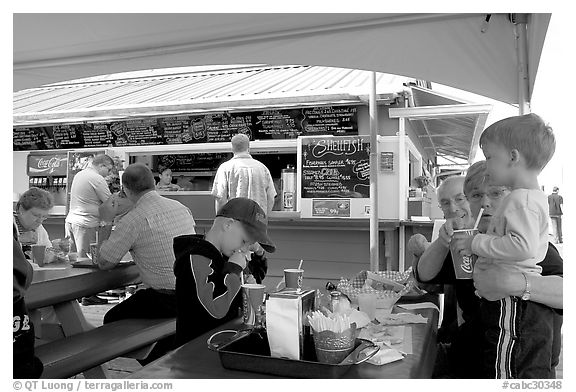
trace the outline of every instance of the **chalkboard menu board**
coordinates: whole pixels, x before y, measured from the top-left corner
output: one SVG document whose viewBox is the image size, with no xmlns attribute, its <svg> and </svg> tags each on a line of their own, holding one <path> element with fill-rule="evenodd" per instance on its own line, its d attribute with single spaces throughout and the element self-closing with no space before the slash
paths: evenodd
<svg viewBox="0 0 576 392">
<path fill-rule="evenodd" d="M 347 136 L 349 137 L 309 137 L 301 139 L 301 198 L 369 198 L 370 181 L 369 176 L 370 171 L 369 156 L 370 143 L 368 138 Z"/>
<path fill-rule="evenodd" d="M 159 172 L 161 168 L 169 168 L 174 172 L 201 172 L 216 171 L 221 163 L 231 158 L 232 154 L 224 153 L 201 153 L 199 154 L 183 154 L 161 155 L 155 156 L 155 160 L 153 163 L 153 170 Z"/>
<path fill-rule="evenodd" d="M 235 133 L 246 133 L 251 140 L 274 139 L 290 139 L 308 135 L 334 135 L 341 136 L 358 134 L 357 116 L 357 106 L 324 106 L 320 107 L 268 110 L 233 113 L 214 113 L 202 115 L 187 115 L 136 119 L 76 124 L 64 124 L 51 126 L 18 128 L 13 128 L 13 147 L 14 151 L 23 150 L 70 149 L 80 148 L 201 143 L 228 142 Z"/>
</svg>

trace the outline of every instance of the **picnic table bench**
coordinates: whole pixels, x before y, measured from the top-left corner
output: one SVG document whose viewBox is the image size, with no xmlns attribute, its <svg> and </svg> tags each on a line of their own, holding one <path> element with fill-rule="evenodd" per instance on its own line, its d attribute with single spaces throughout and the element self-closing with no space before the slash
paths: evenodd
<svg viewBox="0 0 576 392">
<path fill-rule="evenodd" d="M 162 339 L 175 334 L 176 318 L 167 318 L 163 319 L 127 319 L 105 324 L 99 327 L 35 347 L 36 354 L 45 366 L 41 378 L 67 378 L 96 367 L 106 362 L 150 345 Z"/>
</svg>

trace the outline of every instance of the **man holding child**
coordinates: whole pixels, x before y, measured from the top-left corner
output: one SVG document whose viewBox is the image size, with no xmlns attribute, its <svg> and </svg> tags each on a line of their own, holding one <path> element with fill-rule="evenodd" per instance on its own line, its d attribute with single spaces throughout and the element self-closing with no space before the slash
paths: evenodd
<svg viewBox="0 0 576 392">
<path fill-rule="evenodd" d="M 459 305 L 463 310 L 465 320 L 459 327 L 449 352 L 454 376 L 476 378 L 554 378 L 560 345 L 559 338 L 562 302 L 562 261 L 557 251 L 547 240 L 547 199 L 539 189 L 536 177 L 554 153 L 555 142 L 551 131 L 537 115 L 528 115 L 505 119 L 490 126 L 481 138 L 481 145 L 487 158 L 487 162 L 478 162 L 470 167 L 463 189 L 474 216 L 484 207 L 479 227 L 481 234 L 468 238 L 456 238 L 452 229 L 472 226 L 472 220 L 463 223 L 457 219 L 449 219 L 440 231 L 440 238 L 426 248 L 415 269 L 419 280 L 429 283 L 455 283 L 451 257 L 447 245 L 453 240 L 462 254 L 476 253 L 480 256 L 475 266 L 474 281 L 456 283 Z M 458 198 L 458 192 L 451 197 Z"/>
</svg>

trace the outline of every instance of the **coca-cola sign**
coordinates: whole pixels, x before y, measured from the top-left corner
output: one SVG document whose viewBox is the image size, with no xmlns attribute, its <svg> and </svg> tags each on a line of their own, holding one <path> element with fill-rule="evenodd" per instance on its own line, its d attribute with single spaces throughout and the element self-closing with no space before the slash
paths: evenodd
<svg viewBox="0 0 576 392">
<path fill-rule="evenodd" d="M 51 154 L 49 155 L 28 155 L 28 176 L 65 176 L 67 172 L 67 154 Z"/>
</svg>

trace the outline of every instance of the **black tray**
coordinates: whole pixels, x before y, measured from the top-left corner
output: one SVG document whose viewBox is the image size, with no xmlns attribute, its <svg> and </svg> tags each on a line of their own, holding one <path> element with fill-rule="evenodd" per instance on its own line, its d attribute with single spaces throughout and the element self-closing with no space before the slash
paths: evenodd
<svg viewBox="0 0 576 392">
<path fill-rule="evenodd" d="M 223 367 L 227 369 L 269 374 L 283 377 L 304 378 L 340 378 L 354 365 L 364 362 L 377 353 L 378 347 L 368 340 L 362 339 L 356 339 L 355 350 L 361 345 L 365 346 L 359 352 L 353 351 L 341 364 L 328 364 L 317 362 L 314 346 L 312 341 L 305 343 L 304 360 L 297 360 L 271 357 L 266 332 L 262 330 L 237 332 L 231 339 L 221 344 L 215 344 L 211 342 L 216 334 L 211 337 L 208 341 L 209 348 L 218 352 Z M 217 334 L 225 332 L 235 333 L 237 331 L 222 331 Z"/>
</svg>

